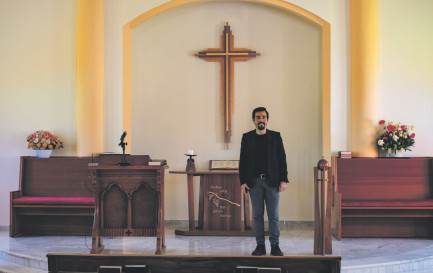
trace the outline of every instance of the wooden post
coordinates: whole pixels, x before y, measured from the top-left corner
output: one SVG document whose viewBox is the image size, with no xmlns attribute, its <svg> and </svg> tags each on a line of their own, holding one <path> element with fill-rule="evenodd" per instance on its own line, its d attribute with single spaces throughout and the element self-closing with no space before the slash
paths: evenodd
<svg viewBox="0 0 433 273">
<path fill-rule="evenodd" d="M 314 206 L 315 210 L 314 217 L 314 254 L 321 254 L 320 245 L 320 241 L 321 232 L 320 234 L 321 226 L 321 219 L 319 198 L 320 196 L 319 192 L 318 177 L 318 171 L 317 167 L 314 167 Z"/>
<path fill-rule="evenodd" d="M 314 254 L 319 255 L 332 254 L 331 220 L 332 175 L 332 170 L 329 166 L 327 160 L 322 159 L 318 161 L 317 167 L 314 167 L 314 198 L 315 216 L 314 220 L 315 224 L 314 239 Z"/>
<path fill-rule="evenodd" d="M 187 176 L 187 180 L 188 198 L 188 202 L 189 226 L 189 230 L 192 231 L 195 229 L 194 212 L 194 193 L 193 176 L 192 174 L 188 174 Z"/>
</svg>

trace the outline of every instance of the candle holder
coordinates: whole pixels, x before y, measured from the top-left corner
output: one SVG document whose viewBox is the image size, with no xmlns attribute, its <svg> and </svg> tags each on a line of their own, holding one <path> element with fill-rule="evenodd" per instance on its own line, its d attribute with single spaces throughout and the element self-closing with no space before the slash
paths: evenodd
<svg viewBox="0 0 433 273">
<path fill-rule="evenodd" d="M 193 157 L 197 155 L 189 154 L 184 154 L 190 158 L 188 160 L 187 158 L 187 163 L 185 171 L 190 172 L 195 172 L 196 170 L 195 163 Z"/>
</svg>

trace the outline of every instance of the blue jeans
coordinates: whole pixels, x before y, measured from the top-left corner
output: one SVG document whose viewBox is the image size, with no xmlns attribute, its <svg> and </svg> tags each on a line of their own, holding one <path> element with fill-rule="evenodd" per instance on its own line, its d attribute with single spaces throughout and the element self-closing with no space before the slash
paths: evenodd
<svg viewBox="0 0 433 273">
<path fill-rule="evenodd" d="M 279 189 L 268 186 L 266 182 L 268 178 L 262 179 L 257 177 L 255 182 L 256 182 L 254 187 L 250 189 L 250 196 L 252 205 L 254 221 L 254 227 L 256 240 L 257 244 L 265 245 L 264 226 L 264 207 L 266 203 L 269 226 L 269 240 L 272 245 L 279 244 L 279 237 L 280 233 L 279 228 Z"/>
</svg>

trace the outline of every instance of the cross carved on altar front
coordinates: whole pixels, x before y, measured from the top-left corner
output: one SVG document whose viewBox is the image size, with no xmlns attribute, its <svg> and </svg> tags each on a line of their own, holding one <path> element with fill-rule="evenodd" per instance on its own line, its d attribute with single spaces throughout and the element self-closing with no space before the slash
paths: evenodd
<svg viewBox="0 0 433 273">
<path fill-rule="evenodd" d="M 224 117 L 224 140 L 227 149 L 230 142 L 232 118 L 231 117 L 234 111 L 234 92 L 233 88 L 234 82 L 234 62 L 239 61 L 246 61 L 261 54 L 246 48 L 234 48 L 234 37 L 230 29 L 230 27 L 227 22 L 221 37 L 221 48 L 212 48 L 201 51 L 194 55 L 207 61 L 214 62 L 221 62 L 221 95 Z"/>
</svg>

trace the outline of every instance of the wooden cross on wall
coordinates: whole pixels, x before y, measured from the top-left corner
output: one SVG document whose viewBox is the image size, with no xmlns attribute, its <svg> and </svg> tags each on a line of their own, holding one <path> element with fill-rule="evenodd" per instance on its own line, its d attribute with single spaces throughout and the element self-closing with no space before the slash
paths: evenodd
<svg viewBox="0 0 433 273">
<path fill-rule="evenodd" d="M 196 56 L 210 62 L 220 62 L 221 66 L 221 94 L 222 104 L 224 107 L 223 111 L 224 115 L 224 140 L 227 149 L 230 142 L 231 132 L 232 116 L 234 108 L 234 92 L 233 88 L 234 84 L 234 62 L 239 61 L 246 61 L 261 54 L 246 48 L 234 48 L 234 37 L 230 29 L 230 27 L 227 22 L 221 37 L 221 48 L 210 48 L 199 52 Z"/>
</svg>

